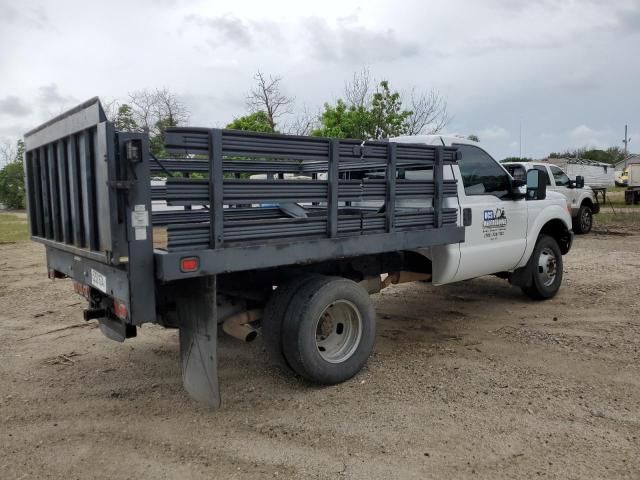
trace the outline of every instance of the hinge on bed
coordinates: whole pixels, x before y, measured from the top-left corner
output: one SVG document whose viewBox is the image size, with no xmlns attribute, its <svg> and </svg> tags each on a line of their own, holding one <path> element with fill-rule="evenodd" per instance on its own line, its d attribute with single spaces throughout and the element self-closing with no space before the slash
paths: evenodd
<svg viewBox="0 0 640 480">
<path fill-rule="evenodd" d="M 111 188 L 118 190 L 130 190 L 134 183 L 133 181 L 115 180 L 117 181 L 111 181 L 107 182 L 108 186 Z"/>
</svg>

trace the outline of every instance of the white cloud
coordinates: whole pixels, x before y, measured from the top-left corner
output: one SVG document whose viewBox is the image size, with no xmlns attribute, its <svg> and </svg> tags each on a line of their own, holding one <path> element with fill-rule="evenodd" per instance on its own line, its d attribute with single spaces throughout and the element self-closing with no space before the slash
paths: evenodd
<svg viewBox="0 0 640 480">
<path fill-rule="evenodd" d="M 479 130 L 478 135 L 481 140 L 492 140 L 505 138 L 509 136 L 509 132 L 505 128 L 498 126 L 494 126 Z"/>
<path fill-rule="evenodd" d="M 320 2 L 236 0 L 223 4 L 202 0 L 115 0 L 100 2 L 30 0 L 26 2 L 0 2 L 0 46 L 0 70 L 2 74 L 0 101 L 10 98 L 22 116 L 0 115 L 0 139 L 16 131 L 18 123 L 28 129 L 76 102 L 96 95 L 125 100 L 128 92 L 146 88 L 168 88 L 188 101 L 194 124 L 223 125 L 243 112 L 245 97 L 256 71 L 283 76 L 283 89 L 312 111 L 342 95 L 344 82 L 365 65 L 376 79 L 388 79 L 395 90 L 436 88 L 446 97 L 452 120 L 448 130 L 477 134 L 499 159 L 519 152 L 519 144 L 512 144 L 522 123 L 523 155 L 541 158 L 550 152 L 588 145 L 620 145 L 625 121 L 634 132 L 640 125 L 639 62 L 631 61 L 640 30 L 640 3 L 636 0 L 621 0 L 614 2 L 586 1 L 446 0 L 389 2 L 384 0 L 324 0 Z M 639 136 L 630 145 L 640 144 Z"/>
<path fill-rule="evenodd" d="M 33 109 L 24 101 L 16 96 L 11 95 L 4 98 L 0 99 L 0 115 L 3 115 L 15 117 L 21 117 L 29 115 Z"/>
<path fill-rule="evenodd" d="M 576 127 L 571 130 L 568 135 L 571 142 L 572 146 L 577 147 L 600 148 L 606 147 L 608 143 L 607 140 L 611 133 L 611 132 L 604 130 L 598 130 L 583 124 Z"/>
</svg>

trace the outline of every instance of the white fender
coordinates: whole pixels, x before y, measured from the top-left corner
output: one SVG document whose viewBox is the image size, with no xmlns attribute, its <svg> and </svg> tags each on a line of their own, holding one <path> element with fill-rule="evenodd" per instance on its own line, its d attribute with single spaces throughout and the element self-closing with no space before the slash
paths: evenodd
<svg viewBox="0 0 640 480">
<path fill-rule="evenodd" d="M 544 201 L 540 202 L 532 201 L 529 204 L 528 217 L 529 221 L 528 225 L 527 244 L 524 254 L 516 268 L 522 267 L 526 265 L 532 253 L 541 230 L 550 220 L 561 220 L 570 231 L 572 227 L 571 216 L 566 207 L 561 206 L 557 204 L 550 204 Z"/>
</svg>

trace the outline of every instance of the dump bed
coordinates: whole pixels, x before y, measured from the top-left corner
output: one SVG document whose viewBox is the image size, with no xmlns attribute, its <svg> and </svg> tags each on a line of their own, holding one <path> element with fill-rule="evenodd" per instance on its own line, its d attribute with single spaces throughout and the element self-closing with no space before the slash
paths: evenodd
<svg viewBox="0 0 640 480">
<path fill-rule="evenodd" d="M 68 276 L 123 302 L 129 310 L 128 322 L 154 321 L 156 284 L 194 277 L 322 261 L 454 243 L 465 240 L 458 208 L 443 208 L 444 198 L 457 196 L 456 180 L 444 178 L 444 169 L 458 160 L 458 150 L 450 147 L 376 141 L 344 140 L 203 128 L 174 127 L 164 133 L 166 156 L 158 159 L 149 153 L 147 133 L 117 132 L 107 119 L 96 97 L 26 134 L 25 168 L 32 239 L 46 244 L 50 271 L 56 276 Z M 406 171 L 420 171 L 419 179 L 407 179 Z"/>
</svg>

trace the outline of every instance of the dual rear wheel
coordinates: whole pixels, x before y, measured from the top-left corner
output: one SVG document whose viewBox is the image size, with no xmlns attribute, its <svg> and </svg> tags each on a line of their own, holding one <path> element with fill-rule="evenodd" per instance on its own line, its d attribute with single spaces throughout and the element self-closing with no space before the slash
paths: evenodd
<svg viewBox="0 0 640 480">
<path fill-rule="evenodd" d="M 344 278 L 309 275 L 296 278 L 277 288 L 265 308 L 263 319 L 263 334 L 268 351 L 276 364 L 288 366 L 307 380 L 321 384 L 336 384 L 347 380 L 360 371 L 365 364 L 372 350 L 375 337 L 375 312 L 367 291 L 355 282 Z"/>
</svg>

